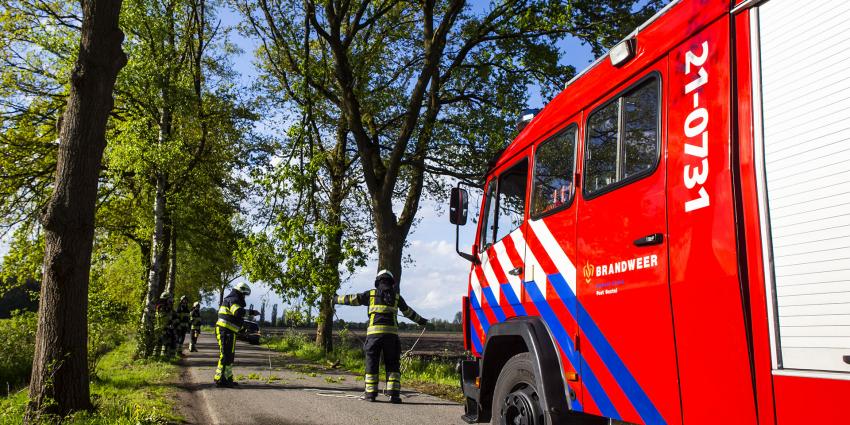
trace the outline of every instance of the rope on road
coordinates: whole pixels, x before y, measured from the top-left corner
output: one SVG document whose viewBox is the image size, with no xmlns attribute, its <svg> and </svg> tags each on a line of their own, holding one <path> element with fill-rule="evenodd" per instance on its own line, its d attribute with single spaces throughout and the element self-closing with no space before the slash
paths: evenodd
<svg viewBox="0 0 850 425">
<path fill-rule="evenodd" d="M 403 375 L 412 360 L 412 353 L 419 341 L 425 333 L 427 328 L 424 325 L 421 332 L 411 347 L 407 351 L 402 354 L 401 359 L 401 372 Z"/>
</svg>

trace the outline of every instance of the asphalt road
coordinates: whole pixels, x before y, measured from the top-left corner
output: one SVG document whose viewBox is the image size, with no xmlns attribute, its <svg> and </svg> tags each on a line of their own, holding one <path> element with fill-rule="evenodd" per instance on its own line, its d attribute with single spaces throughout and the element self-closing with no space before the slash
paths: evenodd
<svg viewBox="0 0 850 425">
<path fill-rule="evenodd" d="M 404 378 L 402 375 L 403 405 L 392 405 L 388 398 L 380 395 L 374 404 L 357 399 L 363 392 L 363 380 L 347 372 L 308 364 L 275 353 L 262 346 L 253 346 L 243 342 L 237 342 L 234 374 L 240 384 L 236 389 L 217 389 L 212 381 L 219 353 L 214 334 L 205 333 L 199 338 L 198 353 L 185 352 L 180 399 L 182 411 L 190 424 L 338 424 L 342 425 L 361 424 L 392 424 L 396 425 L 417 424 L 439 425 L 463 424 L 460 418 L 464 409 L 458 404 L 431 396 L 404 390 Z"/>
</svg>

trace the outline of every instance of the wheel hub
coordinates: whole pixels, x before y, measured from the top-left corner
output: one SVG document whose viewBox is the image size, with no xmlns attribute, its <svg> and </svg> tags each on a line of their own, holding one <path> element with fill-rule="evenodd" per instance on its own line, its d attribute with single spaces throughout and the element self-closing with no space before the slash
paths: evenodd
<svg viewBox="0 0 850 425">
<path fill-rule="evenodd" d="M 509 393 L 502 406 L 501 417 L 501 424 L 506 425 L 539 425 L 543 423 L 541 419 L 541 409 L 538 395 L 533 388 L 527 386 Z"/>
</svg>

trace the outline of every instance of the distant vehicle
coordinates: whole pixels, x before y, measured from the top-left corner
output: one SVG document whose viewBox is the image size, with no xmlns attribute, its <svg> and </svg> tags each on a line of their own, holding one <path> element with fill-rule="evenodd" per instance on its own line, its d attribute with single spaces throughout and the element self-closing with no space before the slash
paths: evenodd
<svg viewBox="0 0 850 425">
<path fill-rule="evenodd" d="M 237 334 L 237 338 L 241 340 L 245 341 L 253 345 L 258 345 L 260 342 L 260 330 L 259 325 L 255 322 L 245 320 L 242 328 L 241 328 Z"/>
<path fill-rule="evenodd" d="M 850 2 L 835 0 L 804 2 L 785 0 L 675 0 L 571 83 L 540 112 L 522 117 L 528 124 L 492 164 L 485 177 L 482 204 L 470 206 L 465 189 L 453 188 L 450 221 L 463 226 L 469 207 L 480 212 L 475 243 L 459 254 L 472 262 L 463 310 L 465 347 L 473 356 L 461 364 L 467 422 L 542 424 L 581 423 L 794 425 L 850 423 L 850 190 L 850 72 L 850 42 L 846 24 Z"/>
</svg>

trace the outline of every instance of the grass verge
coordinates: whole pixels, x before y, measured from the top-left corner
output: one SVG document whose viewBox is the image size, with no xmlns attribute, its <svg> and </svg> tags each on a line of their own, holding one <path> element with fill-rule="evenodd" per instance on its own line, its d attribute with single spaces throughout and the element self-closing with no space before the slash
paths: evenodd
<svg viewBox="0 0 850 425">
<path fill-rule="evenodd" d="M 96 373 L 92 378 L 90 389 L 93 403 L 96 407 L 93 412 L 79 412 L 61 421 L 63 424 L 84 425 L 116 424 L 121 425 L 154 425 L 178 423 L 183 419 L 175 413 L 173 383 L 177 381 L 178 366 L 172 363 L 150 360 L 133 360 L 135 345 L 134 341 L 126 341 L 104 356 L 97 365 Z M 27 401 L 26 389 L 0 399 L 0 424 L 20 424 Z M 50 423 L 55 422 L 47 418 Z"/>
<path fill-rule="evenodd" d="M 263 344 L 274 350 L 299 359 L 318 364 L 337 364 L 342 368 L 358 375 L 361 381 L 365 372 L 365 360 L 363 351 L 358 342 L 352 341 L 343 330 L 342 342 L 337 344 L 332 352 L 326 353 L 305 335 L 297 332 L 288 332 L 281 336 L 268 337 L 263 340 Z M 464 401 L 459 385 L 460 378 L 453 363 L 446 361 L 433 360 L 426 361 L 416 358 L 402 359 L 402 388 L 408 387 L 424 393 L 459 402 Z M 379 374 L 382 380 L 385 375 L 382 364 Z"/>
</svg>

